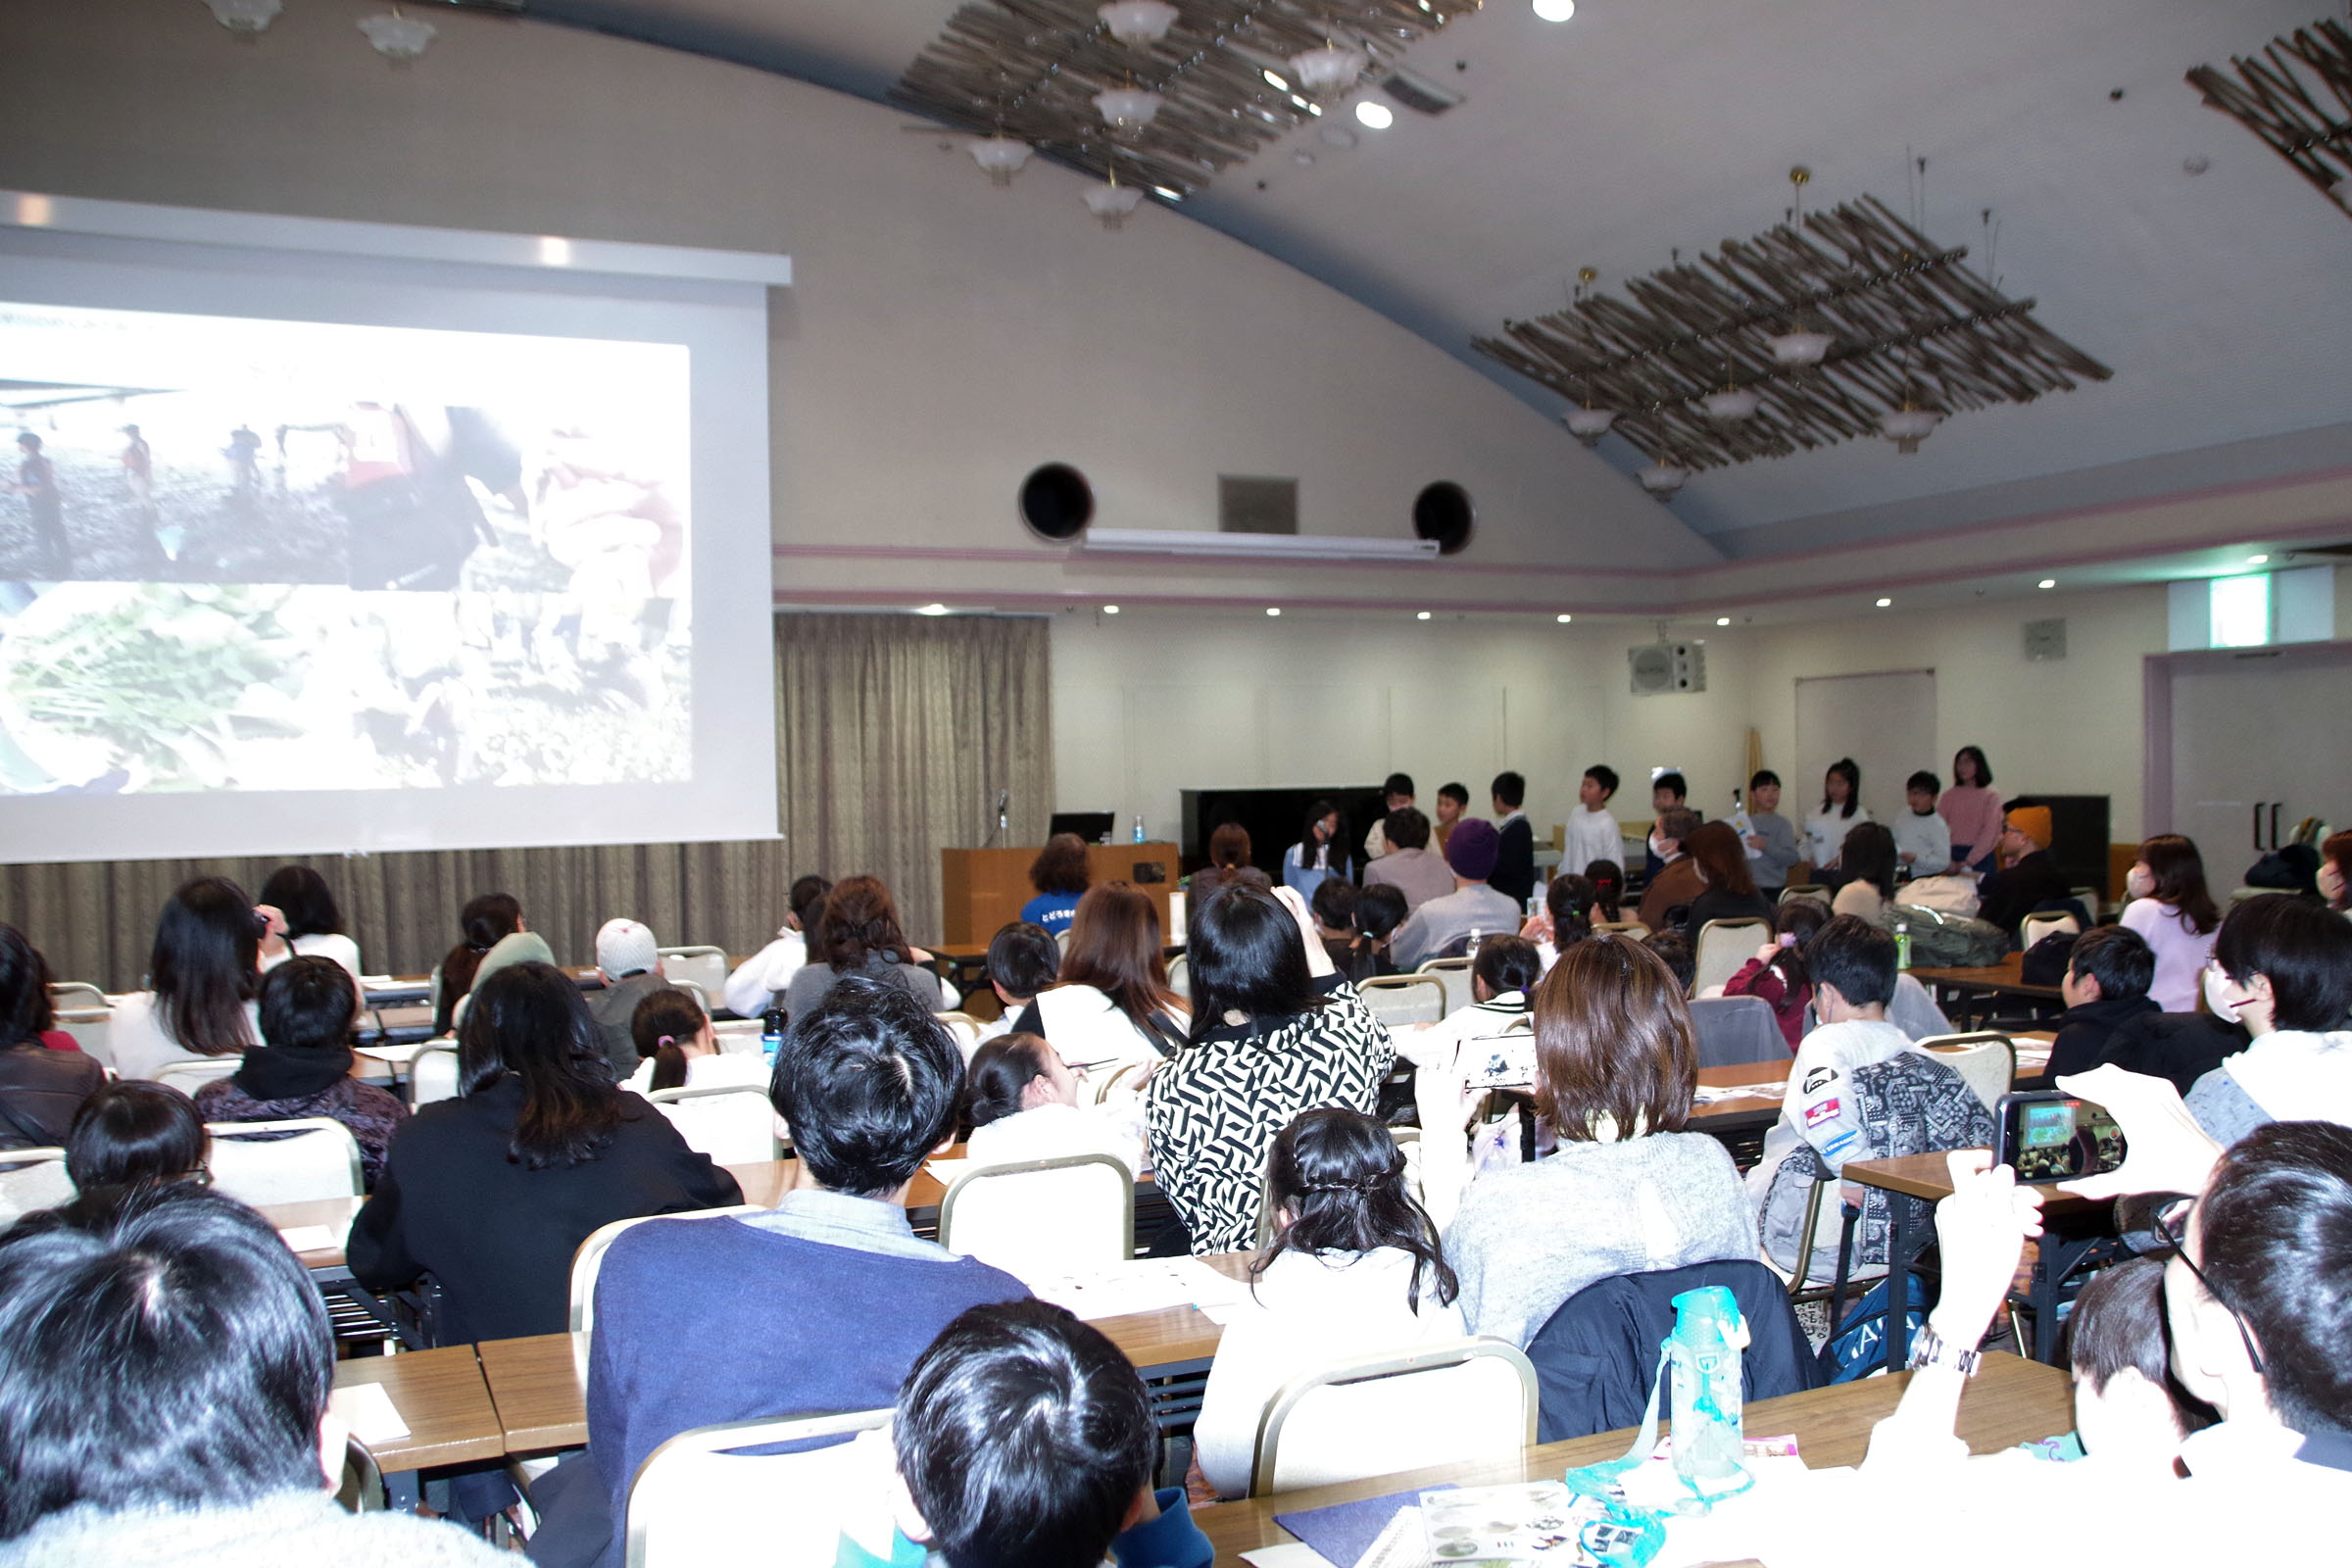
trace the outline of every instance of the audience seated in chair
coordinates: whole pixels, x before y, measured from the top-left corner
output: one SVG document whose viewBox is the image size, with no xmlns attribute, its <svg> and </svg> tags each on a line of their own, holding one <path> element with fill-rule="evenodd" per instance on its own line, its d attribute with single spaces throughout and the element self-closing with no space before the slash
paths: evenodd
<svg viewBox="0 0 2352 1568">
<path fill-rule="evenodd" d="M 1498 855 L 1499 838 L 1492 823 L 1465 817 L 1446 846 L 1446 857 L 1455 882 L 1454 892 L 1429 901 L 1413 910 L 1391 944 L 1393 958 L 1399 970 L 1408 970 L 1476 934 L 1518 931 L 1524 917 L 1519 904 L 1488 884 Z"/>
<path fill-rule="evenodd" d="M 236 1074 L 202 1085 L 195 1093 L 195 1105 L 205 1122 L 255 1122 L 325 1117 L 348 1127 L 360 1148 L 364 1181 L 371 1191 L 382 1172 L 387 1148 L 409 1112 L 401 1101 L 387 1090 L 351 1077 L 355 1059 L 351 1042 L 362 1000 L 351 973 L 340 962 L 322 956 L 296 956 L 273 967 L 263 979 L 260 998 L 261 1046 L 246 1051 Z"/>
<path fill-rule="evenodd" d="M 1695 946 L 1702 926 L 1715 919 L 1772 919 L 1772 904 L 1760 894 L 1753 879 L 1745 850 L 1737 831 L 1726 821 L 1705 822 L 1692 830 L 1685 848 L 1705 886 L 1691 901 L 1681 927 L 1688 940 Z"/>
<path fill-rule="evenodd" d="M 2148 992 L 2164 1011 L 2186 1012 L 2196 1007 L 2202 974 L 2212 956 L 2222 915 L 2209 891 L 2200 854 L 2192 840 L 2179 834 L 2164 834 L 2145 840 L 2126 880 L 2127 904 L 2120 922 L 2142 936 L 2155 956 L 2155 975 Z"/>
<path fill-rule="evenodd" d="M 1349 946 L 1348 961 L 1345 965 L 1334 964 L 1354 980 L 1398 973 L 1392 956 L 1392 943 L 1409 915 L 1405 895 L 1398 887 L 1374 883 L 1366 886 L 1357 897 L 1353 919 L 1355 935 Z"/>
<path fill-rule="evenodd" d="M 375 1194 L 353 1220 L 346 1252 L 354 1276 L 373 1290 L 399 1289 L 429 1273 L 441 1289 L 440 1340 L 444 1345 L 559 1332 L 566 1328 L 571 1256 L 588 1234 L 613 1219 L 742 1202 L 735 1179 L 691 1149 L 656 1107 L 616 1086 L 572 978 L 546 964 L 524 963 L 504 967 L 475 986 L 460 1035 L 460 1097 L 423 1105 L 396 1132 Z"/>
<path fill-rule="evenodd" d="M 1090 888 L 1080 902 L 1060 956 L 1057 982 L 1040 991 L 1015 1018 L 1013 1031 L 1043 1036 L 1075 1072 L 1106 1076 L 1131 1063 L 1155 1064 L 1176 1049 L 1191 1025 L 1186 1002 L 1168 985 L 1159 917 L 1151 898 L 1129 882 L 1115 879 Z"/>
<path fill-rule="evenodd" d="M 1106 1153 L 1118 1159 L 1134 1177 L 1146 1171 L 1140 1101 L 1122 1088 L 1115 1102 L 1100 1105 L 1082 1102 L 1083 1083 L 1041 1037 L 1016 1031 L 982 1043 L 967 1067 L 968 1117 L 972 1125 L 964 1155 L 975 1164 L 1004 1164 L 1088 1153 Z"/>
<path fill-rule="evenodd" d="M 1079 902 L 1091 884 L 1091 870 L 1086 842 L 1076 834 L 1064 832 L 1052 835 L 1029 866 L 1028 877 L 1037 895 L 1024 904 L 1017 916 L 1020 921 L 1040 926 L 1057 938 L 1068 930 Z"/>
<path fill-rule="evenodd" d="M 326 1407 L 335 1350 L 323 1301 L 299 1261 L 263 1218 L 242 1204 L 185 1184 L 110 1187 L 22 1221 L 0 1238 L 0 1553 L 19 1568 L 88 1568 L 91 1564 L 329 1563 L 348 1568 L 482 1568 L 513 1560 L 454 1526 L 396 1512 L 348 1513 L 335 1502 L 347 1433 Z"/>
<path fill-rule="evenodd" d="M 809 952 L 809 960 L 794 977 L 786 991 L 786 1008 L 795 1019 L 812 1009 L 838 980 L 859 973 L 900 985 L 928 1011 L 952 1005 L 956 1000 L 935 973 L 922 966 L 932 961 L 929 954 L 913 946 L 905 936 L 893 898 L 881 880 L 867 875 L 844 878 L 828 893 Z"/>
<path fill-rule="evenodd" d="M 1063 956 L 1058 942 L 1041 926 L 1015 920 L 1002 927 L 993 935 L 984 960 L 988 979 L 1002 1009 L 998 1018 L 982 1027 L 971 1048 L 1015 1030 L 1016 1021 L 1036 998 L 1054 983 Z"/>
<path fill-rule="evenodd" d="M 643 1096 L 673 1089 L 766 1088 L 770 1074 L 763 1056 L 752 1053 L 728 1054 L 721 1051 L 710 1020 L 692 994 L 677 987 L 656 987 L 641 998 L 631 1019 L 632 1042 L 640 1063 L 624 1087 Z"/>
<path fill-rule="evenodd" d="M 431 976 L 430 994 L 434 1009 L 433 1030 L 436 1037 L 454 1034 L 456 1005 L 470 992 L 483 959 L 503 939 L 526 929 L 519 902 L 511 895 L 495 892 L 470 899 L 461 911 L 462 941 L 442 958 Z M 539 961 L 553 962 L 552 953 L 536 956 Z"/>
<path fill-rule="evenodd" d="M 151 1078 L 168 1063 L 236 1055 L 258 1040 L 255 1001 L 259 986 L 258 953 L 263 920 L 248 895 L 226 878 L 205 877 L 186 882 L 173 892 L 160 914 L 148 963 L 149 990 L 115 998 L 108 1034 L 113 1067 L 123 1078 Z"/>
<path fill-rule="evenodd" d="M 2047 1070 L 2048 1075 L 2086 1071 L 2107 1059 L 2111 1041 L 2129 1024 L 2161 1010 L 2147 993 L 2154 969 L 2154 955 L 2135 931 L 2118 925 L 2097 927 L 2080 936 L 2071 949 L 2061 993 L 2068 1009 L 2055 1020 L 2056 1033 Z"/>
<path fill-rule="evenodd" d="M 1883 824 L 1865 821 L 1850 828 L 1844 837 L 1838 858 L 1840 883 L 1832 905 L 1833 914 L 1852 915 L 1877 924 L 1893 900 L 1897 867 L 1895 839 Z"/>
<path fill-rule="evenodd" d="M 1250 1492 L 1258 1424 L 1269 1397 L 1299 1372 L 1336 1358 L 1407 1348 L 1419 1342 L 1459 1338 L 1465 1332 L 1454 1299 L 1458 1289 L 1428 1215 L 1412 1198 L 1403 1155 L 1386 1127 L 1359 1112 L 1336 1107 L 1306 1111 L 1281 1131 L 1268 1157 L 1267 1196 L 1277 1230 L 1252 1264 L 1250 1299 L 1224 1328 L 1195 1429 L 1198 1458 L 1209 1486 L 1223 1497 L 1242 1497 Z"/>
<path fill-rule="evenodd" d="M 1596 1280 L 1620 1274 L 1756 1253 L 1755 1222 L 1731 1157 L 1717 1138 L 1684 1130 L 1692 1105 L 1696 1072 L 1694 1036 L 1680 985 L 1657 955 L 1621 936 L 1600 935 L 1567 949 L 1534 994 L 1536 1105 L 1558 1149 L 1527 1165 L 1514 1163 L 1518 1142 L 1510 1138 L 1500 1166 L 1472 1177 L 1461 1131 L 1483 1098 L 1462 1076 L 1425 1067 L 1416 1076 L 1423 1134 L 1423 1182 L 1431 1211 L 1445 1227 L 1446 1255 L 1459 1276 L 1463 1315 L 1472 1333 L 1491 1335 L 1522 1347 L 1566 1299 Z"/>
<path fill-rule="evenodd" d="M 766 946 L 735 968 L 722 989 L 725 1007 L 742 1018 L 760 1017 L 769 1007 L 782 1005 L 781 997 L 808 957 L 809 934 L 832 884 L 821 876 L 803 875 L 793 883 L 788 896 L 789 907 L 785 923 Z"/>
<path fill-rule="evenodd" d="M 1657 774 L 1652 781 L 1652 830 L 1645 848 L 1643 870 L 1645 880 L 1654 879 L 1669 858 L 1660 853 L 1657 843 L 1659 824 L 1669 811 L 1688 809 L 1688 780 L 1677 770 Z M 1692 825 L 1696 824 L 1698 815 L 1692 812 Z"/>
<path fill-rule="evenodd" d="M 77 1050 L 52 1050 L 42 1039 L 55 1022 L 48 987 L 48 968 L 41 956 L 16 927 L 0 923 L 0 1150 L 61 1147 L 81 1103 L 107 1080 L 102 1065 Z"/>
<path fill-rule="evenodd" d="M 361 952 L 355 940 L 346 933 L 344 919 L 328 884 L 317 870 L 303 865 L 286 865 L 275 869 L 262 885 L 258 904 L 264 912 L 275 916 L 262 946 L 259 964 L 265 973 L 296 955 L 327 957 L 342 965 L 357 983 L 362 971 Z"/>
<path fill-rule="evenodd" d="M 1660 812 L 1649 836 L 1649 851 L 1661 862 L 1651 873 L 1639 905 L 1640 921 L 1654 933 L 1680 926 L 1683 912 L 1707 889 L 1697 863 L 1689 856 L 1687 842 L 1699 825 L 1696 815 L 1686 808 L 1676 807 Z"/>
<path fill-rule="evenodd" d="M 1562 872 L 1546 885 L 1544 908 L 1527 920 L 1519 934 L 1536 943 L 1542 968 L 1546 973 L 1556 960 L 1559 947 L 1582 940 L 1591 934 L 1596 893 L 1591 880 L 1578 873 Z"/>
<path fill-rule="evenodd" d="M 1352 981 L 1364 977 L 1355 973 L 1354 915 L 1359 894 L 1354 885 L 1337 878 L 1328 878 L 1314 890 L 1309 903 L 1317 939 L 1321 941 L 1336 969 Z"/>
<path fill-rule="evenodd" d="M 1691 944 L 1679 929 L 1670 928 L 1653 932 L 1641 939 L 1642 945 L 1659 958 L 1674 977 L 1687 1001 L 1696 977 L 1695 956 Z"/>
<path fill-rule="evenodd" d="M 89 1097 L 76 1114 L 65 1142 L 67 1170 L 75 1189 L 85 1192 L 108 1187 L 168 1185 L 184 1182 L 208 1186 L 209 1135 L 192 1100 L 173 1087 L 143 1081 L 109 1082 Z"/>
<path fill-rule="evenodd" d="M 1389 816 L 1396 812 L 1413 808 L 1417 798 L 1415 785 L 1410 775 L 1394 771 L 1384 782 L 1382 789 L 1382 814 L 1375 819 L 1367 830 L 1362 843 L 1367 882 L 1371 863 L 1383 858 L 1397 847 L 1392 843 L 1387 832 Z"/>
<path fill-rule="evenodd" d="M 2046 807 L 2017 806 L 2007 810 L 1996 846 L 2001 859 L 2001 869 L 1984 877 L 1980 886 L 1980 917 L 1999 928 L 2013 946 L 2018 942 L 2020 925 L 2026 915 L 2047 905 L 2072 900 L 2071 881 L 2047 856 L 2053 833 L 2051 810 Z"/>
<path fill-rule="evenodd" d="M 789 1189 L 771 1212 L 631 1228 L 613 1241 L 599 1272 L 587 1385 L 588 1455 L 564 1463 L 532 1489 L 546 1519 L 532 1554 L 540 1564 L 617 1562 L 628 1487 L 648 1454 L 673 1435 L 709 1424 L 809 1413 L 872 1409 L 888 1404 L 923 1347 L 966 1307 L 1027 1295 L 1017 1279 L 915 1238 L 905 1213 L 904 1194 L 928 1155 L 954 1138 L 962 1089 L 962 1057 L 947 1031 L 904 986 L 879 975 L 845 975 L 795 1021 L 776 1057 L 773 1105 L 793 1129 L 798 1155 Z"/>
<path fill-rule="evenodd" d="M 1773 938 L 1724 985 L 1725 997 L 1754 996 L 1771 1004 L 1777 1024 L 1793 1054 L 1802 1040 L 1813 998 L 1812 982 L 1804 961 L 1803 948 L 1830 918 L 1829 910 L 1813 901 L 1800 900 L 1777 906 L 1773 913 Z"/>
<path fill-rule="evenodd" d="M 1389 852 L 1366 867 L 1364 875 L 1365 889 L 1385 885 L 1395 887 L 1402 895 L 1408 913 L 1435 899 L 1444 897 L 1455 891 L 1455 878 L 1443 855 L 1430 849 L 1431 824 L 1421 812 L 1409 807 L 1392 812 L 1383 829 Z"/>
<path fill-rule="evenodd" d="M 656 935 L 647 925 L 632 919 L 617 917 L 606 921 L 596 934 L 595 951 L 602 989 L 586 993 L 584 999 L 616 1082 L 626 1082 L 637 1069 L 641 1056 L 634 1040 L 632 1021 L 638 1005 L 648 995 L 666 986 Z"/>
<path fill-rule="evenodd" d="M 1544 972 L 1536 945 L 1519 936 L 1494 936 L 1484 939 L 1471 966 L 1471 1004 L 1453 1008 L 1442 1020 L 1419 1027 L 1392 1029 L 1399 1057 L 1418 1066 L 1427 1063 L 1444 1072 L 1483 1073 L 1496 1051 L 1532 1060 L 1531 997 Z M 1518 1036 L 1516 1053 L 1493 1045 L 1504 1036 Z"/>
<path fill-rule="evenodd" d="M 1184 1488 L 1152 1489 L 1159 1440 L 1146 1389 L 1128 1359 L 1102 1335 L 1058 1306 L 1027 1300 L 972 1307 L 950 1323 L 916 1360 L 900 1392 L 886 1451 L 879 1433 L 859 1437 L 895 1474 L 872 1490 L 889 1506 L 869 1509 L 843 1534 L 838 1568 L 905 1568 L 934 1553 L 950 1568 L 1095 1568 L 1108 1557 L 1124 1568 L 1209 1568 L 1212 1546 L 1191 1519 Z"/>
<path fill-rule="evenodd" d="M 2272 1120 L 2323 1120 L 2352 1126 L 2352 1030 L 2347 1030 L 2347 1013 L 2352 1010 L 2352 924 L 2312 899 L 2273 892 L 2238 903 L 2222 924 L 2213 958 L 2221 979 L 2211 991 L 2218 1014 L 2232 1015 L 2252 1036 L 2252 1044 L 2199 1078 L 2186 1098 L 2187 1108 L 2208 1134 L 2226 1144 Z"/>
</svg>

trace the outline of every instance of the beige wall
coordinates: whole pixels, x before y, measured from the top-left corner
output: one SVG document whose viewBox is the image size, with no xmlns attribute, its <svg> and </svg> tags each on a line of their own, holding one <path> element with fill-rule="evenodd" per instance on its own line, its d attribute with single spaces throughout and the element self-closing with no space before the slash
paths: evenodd
<svg viewBox="0 0 2352 1568">
<path fill-rule="evenodd" d="M 1984 746 L 2003 791 L 2108 794 L 2117 839 L 2141 833 L 2141 658 L 2165 649 L 2164 590 L 2150 587 L 1989 605 L 1978 610 L 1707 631 L 1708 688 L 1703 694 L 1633 698 L 1625 650 L 1655 638 L 1646 622 L 1554 625 L 1529 617 L 1417 621 L 1399 612 L 1350 616 L 1218 611 L 1059 614 L 1054 620 L 1057 808 L 1142 812 L 1153 836 L 1176 834 L 1181 788 L 1375 783 L 1395 766 L 1413 774 L 1428 805 L 1447 778 L 1469 783 L 1480 810 L 1491 775 L 1508 765 L 1530 776 L 1529 811 L 1541 830 L 1566 819 L 1583 767 L 1605 760 L 1631 781 L 1617 803 L 1621 818 L 1647 817 L 1646 774 L 1653 765 L 1683 765 L 1702 809 L 1719 812 L 1743 774 L 1747 727 L 1759 729 L 1766 765 L 1791 770 L 1798 677 L 1933 666 L 1936 673 L 1936 754 L 1915 761 L 1943 775 L 1958 745 Z M 2023 657 L 2022 622 L 2053 614 L 2068 619 L 2069 659 L 2032 665 Z M 1900 808 L 1892 795 L 1874 785 L 1865 804 Z M 1813 784 L 1790 777 L 1790 808 Z"/>
<path fill-rule="evenodd" d="M 1030 592 L 1110 594 L 1169 584 L 1155 566 L 1076 566 L 1030 541 L 1013 514 L 1018 478 L 1042 460 L 1071 461 L 1094 477 L 1106 526 L 1212 528 L 1218 472 L 1298 476 L 1303 532 L 1408 536 L 1411 498 L 1432 479 L 1461 481 L 1477 500 L 1480 562 L 1636 568 L 1712 563 L 1716 552 L 1537 414 L 1435 347 L 1288 267 L 1170 211 L 1151 207 L 1109 234 L 1083 208 L 1079 175 L 1035 163 L 1007 189 L 994 189 L 966 156 L 902 130 L 910 115 L 787 79 L 560 27 L 434 12 L 442 36 L 413 68 L 393 69 L 365 46 L 343 5 L 291 5 L 257 42 L 237 43 L 197 4 L 78 0 L 0 7 L 0 186 L 134 200 L 488 229 L 790 252 L 797 285 L 774 296 L 771 371 L 774 533 L 781 546 L 837 552 L 778 561 L 778 587 L 840 599 L 986 582 Z M 1376 602 L 1429 591 L 1423 575 L 1304 568 L 1192 574 L 1212 589 L 1339 582 L 1348 598 Z M 935 549 L 1013 551 L 1010 560 L 965 562 L 916 553 Z"/>
</svg>

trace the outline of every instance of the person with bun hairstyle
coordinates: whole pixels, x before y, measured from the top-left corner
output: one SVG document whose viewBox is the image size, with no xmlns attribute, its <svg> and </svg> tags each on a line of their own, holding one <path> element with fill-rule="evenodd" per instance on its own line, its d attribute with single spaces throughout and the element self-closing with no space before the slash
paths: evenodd
<svg viewBox="0 0 2352 1568">
<path fill-rule="evenodd" d="M 505 892 L 476 896 L 464 906 L 461 916 L 462 941 L 446 955 L 432 975 L 431 996 L 434 1011 L 433 1029 L 436 1037 L 453 1034 L 456 1004 L 470 992 L 482 960 L 502 939 L 527 929 L 519 901 Z"/>
<path fill-rule="evenodd" d="M 785 992 L 785 1008 L 796 1019 L 812 1009 L 841 978 L 861 973 L 896 982 L 931 1011 L 953 1005 L 956 999 L 928 965 L 930 955 L 914 947 L 904 934 L 894 900 L 887 886 L 878 878 L 860 875 L 842 878 L 827 895 L 808 952 L 808 960 L 793 977 Z"/>
<path fill-rule="evenodd" d="M 1444 1226 L 1446 1255 L 1458 1275 L 1468 1330 L 1525 1346 L 1559 1306 L 1588 1285 L 1614 1276 L 1756 1255 L 1756 1222 L 1734 1163 L 1720 1140 L 1686 1129 L 1695 1090 L 1696 1038 L 1682 989 L 1662 959 L 1630 938 L 1602 933 L 1565 949 L 1533 997 L 1539 1150 L 1548 1137 L 1557 1147 L 1534 1160 L 1471 1175 L 1463 1131 L 1482 1099 L 1461 1073 L 1423 1068 L 1417 1075 L 1426 1200 Z"/>
<path fill-rule="evenodd" d="M 637 1004 L 630 1021 L 632 1040 L 640 1061 L 624 1087 L 643 1096 L 677 1088 L 705 1089 L 742 1086 L 764 1090 L 770 1078 L 764 1055 L 755 1052 L 728 1054 L 721 1051 L 710 1020 L 693 994 L 672 985 L 647 992 Z"/>
<path fill-rule="evenodd" d="M 1413 1198 L 1404 1156 L 1385 1126 L 1354 1109 L 1328 1107 L 1305 1111 L 1280 1130 L 1267 1159 L 1267 1188 L 1277 1230 L 1251 1263 L 1250 1298 L 1223 1330 L 1194 1433 L 1202 1475 L 1221 1497 L 1248 1495 L 1258 1421 L 1268 1398 L 1303 1368 L 1338 1357 L 1401 1349 L 1464 1334 L 1456 1281 L 1429 1215 Z"/>
</svg>

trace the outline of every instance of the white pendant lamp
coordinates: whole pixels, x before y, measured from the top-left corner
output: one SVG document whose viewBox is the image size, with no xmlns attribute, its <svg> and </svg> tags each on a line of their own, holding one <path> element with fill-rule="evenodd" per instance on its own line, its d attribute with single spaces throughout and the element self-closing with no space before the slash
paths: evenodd
<svg viewBox="0 0 2352 1568">
<path fill-rule="evenodd" d="M 1564 422 L 1572 434 L 1588 448 L 1595 446 L 1612 427 L 1618 416 L 1618 410 L 1581 407 L 1568 410 L 1563 416 Z"/>
<path fill-rule="evenodd" d="M 1110 230 L 1117 231 L 1127 217 L 1139 206 L 1144 193 L 1140 187 L 1113 183 L 1089 186 L 1082 196 L 1089 210 Z"/>
<path fill-rule="evenodd" d="M 1111 0 L 1098 8 L 1098 15 L 1112 38 L 1132 47 L 1148 47 L 1163 38 L 1180 16 L 1176 7 L 1165 0 Z"/>
<path fill-rule="evenodd" d="M 1661 502 L 1668 501 L 1689 479 L 1689 470 L 1679 466 L 1668 464 L 1652 464 L 1638 470 L 1637 477 L 1648 493 Z"/>
<path fill-rule="evenodd" d="M 1291 56 L 1292 76 L 1301 91 L 1310 95 L 1320 95 L 1352 87 L 1370 62 L 1367 52 L 1327 43 L 1324 47 Z"/>
<path fill-rule="evenodd" d="M 1150 124 L 1165 102 L 1159 93 L 1132 87 L 1105 89 L 1095 95 L 1094 103 L 1106 123 L 1119 130 L 1139 129 Z"/>
<path fill-rule="evenodd" d="M 438 29 L 428 23 L 404 16 L 397 9 L 361 19 L 356 24 L 375 50 L 398 63 L 408 63 L 419 58 L 437 34 Z"/>
<path fill-rule="evenodd" d="M 1784 366 L 1796 367 L 1820 365 L 1835 345 L 1835 339 L 1828 333 L 1801 330 L 1773 335 L 1768 341 L 1777 362 Z"/>
<path fill-rule="evenodd" d="M 1702 406 L 1709 416 L 1719 422 L 1729 423 L 1748 418 L 1756 413 L 1760 404 L 1760 395 L 1748 388 L 1728 387 L 1705 396 Z"/>
<path fill-rule="evenodd" d="M 1026 143 L 1015 138 L 998 135 L 984 138 L 975 138 L 967 144 L 967 150 L 976 163 L 989 173 L 992 183 L 999 186 L 1007 186 L 1032 155 L 1033 149 Z"/>
<path fill-rule="evenodd" d="M 246 35 L 257 34 L 267 28 L 282 9 L 282 0 L 204 0 L 219 23 L 231 31 Z"/>
<path fill-rule="evenodd" d="M 1934 433 L 1944 416 L 1936 411 L 1915 408 L 1906 400 L 1902 408 L 1883 416 L 1881 425 L 1884 435 L 1896 444 L 1898 453 L 1909 455 L 1917 452 L 1921 442 Z"/>
</svg>

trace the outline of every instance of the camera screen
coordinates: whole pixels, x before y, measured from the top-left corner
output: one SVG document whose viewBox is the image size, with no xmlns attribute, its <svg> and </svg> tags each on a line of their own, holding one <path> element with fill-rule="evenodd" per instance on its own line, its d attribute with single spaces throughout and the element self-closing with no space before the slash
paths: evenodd
<svg viewBox="0 0 2352 1568">
<path fill-rule="evenodd" d="M 2019 1180 L 2031 1183 L 2065 1180 L 2110 1170 L 2122 1162 L 2125 1145 L 2119 1128 L 2101 1107 L 2085 1102 L 2063 1100 L 2024 1103 L 2013 1108 L 2016 1122 L 2015 1167 Z"/>
</svg>

